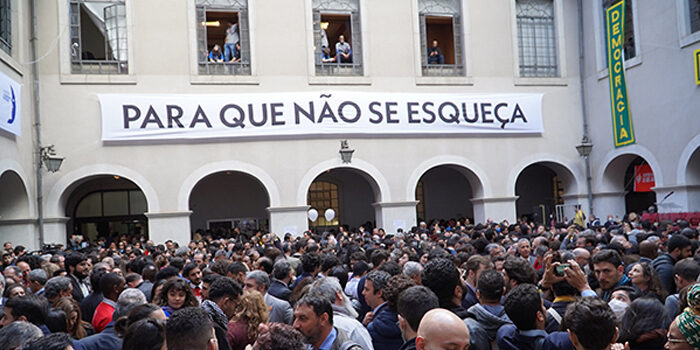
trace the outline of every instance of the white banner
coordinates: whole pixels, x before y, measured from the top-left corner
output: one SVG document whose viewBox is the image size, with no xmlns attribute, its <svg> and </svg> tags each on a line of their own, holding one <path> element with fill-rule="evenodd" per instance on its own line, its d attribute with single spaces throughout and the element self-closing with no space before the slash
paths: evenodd
<svg viewBox="0 0 700 350">
<path fill-rule="evenodd" d="M 6 75 L 0 72 L 0 128 L 18 136 L 21 136 L 21 85 Z"/>
<path fill-rule="evenodd" d="M 335 92 L 185 95 L 99 94 L 102 114 L 102 141 L 167 140 L 307 135 L 401 135 L 427 134 L 431 135 L 482 134 L 535 134 L 543 132 L 542 113 L 542 94 L 443 94 Z"/>
</svg>

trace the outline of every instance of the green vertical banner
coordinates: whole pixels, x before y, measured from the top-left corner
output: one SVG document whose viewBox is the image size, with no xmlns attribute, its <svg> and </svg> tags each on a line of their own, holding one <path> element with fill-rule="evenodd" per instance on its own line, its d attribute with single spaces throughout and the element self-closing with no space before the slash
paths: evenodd
<svg viewBox="0 0 700 350">
<path fill-rule="evenodd" d="M 622 0 L 606 9 L 606 40 L 608 59 L 610 90 L 612 113 L 612 117 L 615 147 L 620 147 L 635 143 L 635 139 L 627 96 L 627 91 L 625 75 L 623 50 L 624 46 L 625 0 Z"/>
</svg>

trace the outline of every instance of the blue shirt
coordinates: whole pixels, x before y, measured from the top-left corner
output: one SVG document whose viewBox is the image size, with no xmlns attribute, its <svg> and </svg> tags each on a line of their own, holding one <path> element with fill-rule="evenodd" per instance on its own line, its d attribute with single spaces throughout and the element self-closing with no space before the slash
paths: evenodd
<svg viewBox="0 0 700 350">
<path fill-rule="evenodd" d="M 334 326 L 331 331 L 319 348 L 315 350 L 330 350 L 337 337 L 337 331 Z M 314 350 L 313 345 L 310 345 L 309 348 L 310 350 Z"/>
</svg>

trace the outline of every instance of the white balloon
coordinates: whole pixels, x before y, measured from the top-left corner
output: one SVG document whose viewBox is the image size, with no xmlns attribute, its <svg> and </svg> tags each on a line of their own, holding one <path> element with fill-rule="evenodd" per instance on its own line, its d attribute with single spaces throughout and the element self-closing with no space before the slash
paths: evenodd
<svg viewBox="0 0 700 350">
<path fill-rule="evenodd" d="M 318 218 L 319 214 L 317 210 L 312 208 L 308 210 L 307 215 L 310 221 L 315 222 Z"/>
<path fill-rule="evenodd" d="M 324 216 L 327 221 L 330 221 L 334 219 L 335 217 L 335 211 L 332 209 L 330 208 L 325 211 Z"/>
</svg>

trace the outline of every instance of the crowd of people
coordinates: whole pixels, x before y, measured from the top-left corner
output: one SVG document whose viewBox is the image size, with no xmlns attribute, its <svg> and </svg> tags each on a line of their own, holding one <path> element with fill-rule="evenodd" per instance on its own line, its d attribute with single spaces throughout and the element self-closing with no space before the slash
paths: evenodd
<svg viewBox="0 0 700 350">
<path fill-rule="evenodd" d="M 227 22 L 227 28 L 225 33 L 225 37 L 223 45 L 223 50 L 221 45 L 215 44 L 207 56 L 207 61 L 214 63 L 230 63 L 241 62 L 241 56 L 240 37 L 238 23 Z"/>
<path fill-rule="evenodd" d="M 203 349 L 311 349 L 315 350 L 484 349 L 692 349 L 700 347 L 700 258 L 697 223 L 683 221 L 650 223 L 631 213 L 620 221 L 613 219 L 577 224 L 536 225 L 528 222 L 491 222 L 473 225 L 466 218 L 421 223 L 409 230 L 388 233 L 368 225 L 354 229 L 343 227 L 323 232 L 305 232 L 300 238 L 255 232 L 223 236 L 212 232 L 196 232 L 191 242 L 151 242 L 142 237 L 112 237 L 89 243 L 72 238 L 67 247 L 49 246 L 32 253 L 7 241 L 2 250 L 0 349 Z"/>
</svg>

